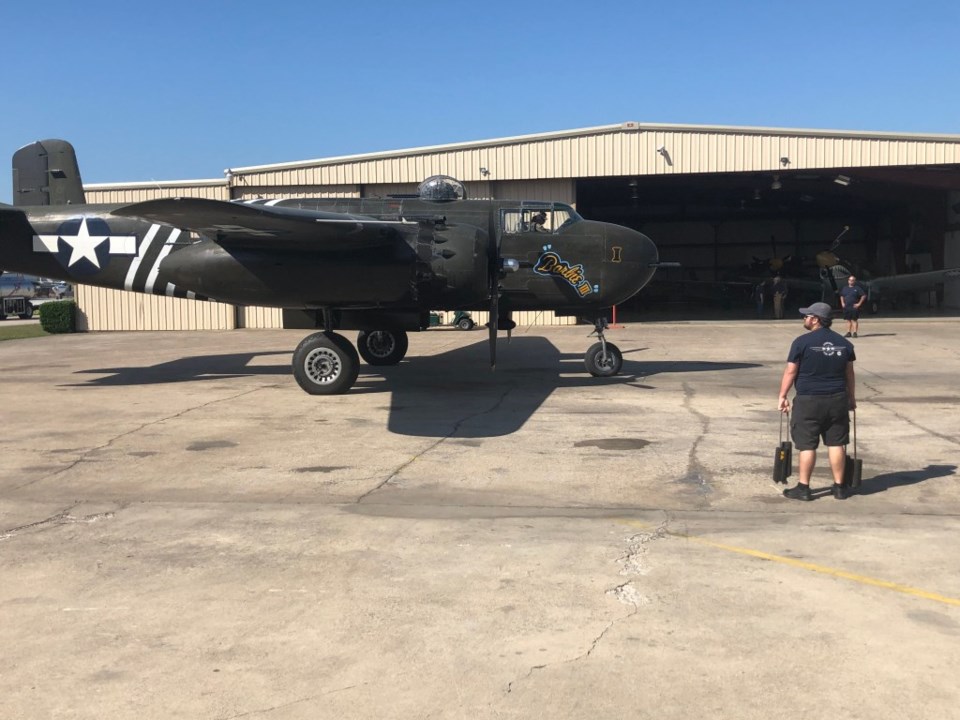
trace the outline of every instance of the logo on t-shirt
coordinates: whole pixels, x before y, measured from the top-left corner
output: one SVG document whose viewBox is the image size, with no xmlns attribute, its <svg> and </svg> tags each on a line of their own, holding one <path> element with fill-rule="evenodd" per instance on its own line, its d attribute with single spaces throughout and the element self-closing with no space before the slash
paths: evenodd
<svg viewBox="0 0 960 720">
<path fill-rule="evenodd" d="M 841 358 L 844 351 L 844 347 L 838 347 L 829 342 L 825 342 L 822 346 L 812 346 L 811 349 L 815 352 L 820 352 L 829 357 L 836 355 Z"/>
</svg>

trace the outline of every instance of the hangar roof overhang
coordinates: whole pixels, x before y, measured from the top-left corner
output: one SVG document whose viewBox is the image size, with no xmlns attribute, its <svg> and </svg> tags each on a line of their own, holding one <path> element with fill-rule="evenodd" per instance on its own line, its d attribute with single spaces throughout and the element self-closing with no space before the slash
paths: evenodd
<svg viewBox="0 0 960 720">
<path fill-rule="evenodd" d="M 466 182 L 599 178 L 606 177 L 690 175 L 694 174 L 860 167 L 903 167 L 960 164 L 960 135 L 946 135 L 750 127 L 626 123 L 539 134 L 266 165 L 230 168 L 228 175 L 249 186 L 358 185 L 418 182 L 432 174 L 450 174 Z"/>
<path fill-rule="evenodd" d="M 625 133 L 678 133 L 708 135 L 745 135 L 749 136 L 821 138 L 950 143 L 960 146 L 960 134 L 931 134 L 761 127 L 681 124 L 653 124 L 628 121 L 623 123 L 560 131 L 506 137 L 477 141 L 445 144 L 289 162 L 230 168 L 232 173 L 249 173 L 279 171 L 300 168 L 442 153 L 520 144 L 530 144 L 563 139 Z"/>
<path fill-rule="evenodd" d="M 960 135 L 673 124 L 649 124 L 630 121 L 618 124 L 484 140 L 226 169 L 222 179 L 91 184 L 84 187 L 99 190 L 245 185 L 282 187 L 325 186 L 419 182 L 431 174 L 450 174 L 465 182 L 622 177 L 664 177 L 725 173 L 800 173 L 807 170 L 856 168 L 864 177 L 952 189 L 960 188 Z"/>
</svg>

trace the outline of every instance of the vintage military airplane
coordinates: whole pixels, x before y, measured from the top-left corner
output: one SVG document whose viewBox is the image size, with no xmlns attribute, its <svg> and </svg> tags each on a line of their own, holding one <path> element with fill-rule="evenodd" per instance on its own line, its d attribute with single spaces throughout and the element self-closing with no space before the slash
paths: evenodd
<svg viewBox="0 0 960 720">
<path fill-rule="evenodd" d="M 124 205 L 86 205 L 74 150 L 66 141 L 50 140 L 27 145 L 13 156 L 15 206 L 0 205 L 0 266 L 82 284 L 238 304 L 312 310 L 319 332 L 306 337 L 293 353 L 293 375 L 308 394 L 342 394 L 354 384 L 360 370 L 357 349 L 335 329 L 358 330 L 358 353 L 370 365 L 397 365 L 409 349 L 407 332 L 428 328 L 430 308 L 489 310 L 490 365 L 495 367 L 497 331 L 515 328 L 511 313 L 520 310 L 551 310 L 593 321 L 599 341 L 586 350 L 585 366 L 593 376 L 617 375 L 622 365 L 621 350 L 604 338 L 604 311 L 636 294 L 651 278 L 659 264 L 657 248 L 646 235 L 621 226 L 586 220 L 565 203 L 467 199 L 463 184 L 445 175 L 424 180 L 417 196 L 355 199 L 292 199 L 233 202 L 191 198 L 169 198 Z"/>
<path fill-rule="evenodd" d="M 866 271 L 839 257 L 835 252 L 839 247 L 841 239 L 849 230 L 849 226 L 846 225 L 828 249 L 817 253 L 816 261 L 820 271 L 823 298 L 830 303 L 839 296 L 840 288 L 845 287 L 848 279 L 853 274 L 857 279 L 857 283 L 867 295 L 866 306 L 874 313 L 878 312 L 881 298 L 897 293 L 933 290 L 940 284 L 960 279 L 960 268 L 952 268 L 922 272 L 873 277 Z"/>
<path fill-rule="evenodd" d="M 810 299 L 802 302 L 811 302 L 817 292 L 820 300 L 836 306 L 839 302 L 840 289 L 846 287 L 849 276 L 854 275 L 857 279 L 857 284 L 867 296 L 866 307 L 873 313 L 878 312 L 881 301 L 899 293 L 933 290 L 943 283 L 960 280 L 960 268 L 950 268 L 923 272 L 874 277 L 868 271 L 841 257 L 836 253 L 844 236 L 850 231 L 850 225 L 844 225 L 829 247 L 817 253 L 815 259 L 819 280 L 812 275 L 804 276 L 805 271 L 799 260 L 790 256 L 782 259 L 776 257 L 761 261 L 755 258 L 754 267 L 770 271 L 752 276 L 741 276 L 741 280 L 745 280 L 753 285 L 760 283 L 769 283 L 774 276 L 780 275 L 785 285 Z M 736 282 L 725 283 L 731 286 L 740 284 Z"/>
</svg>

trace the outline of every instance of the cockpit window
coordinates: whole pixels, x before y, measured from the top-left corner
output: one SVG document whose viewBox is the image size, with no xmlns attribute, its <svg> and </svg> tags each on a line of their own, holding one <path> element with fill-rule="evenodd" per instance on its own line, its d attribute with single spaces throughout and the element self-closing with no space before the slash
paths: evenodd
<svg viewBox="0 0 960 720">
<path fill-rule="evenodd" d="M 558 203 L 525 203 L 517 208 L 506 208 L 501 211 L 502 229 L 504 233 L 512 234 L 521 233 L 556 233 L 560 228 L 582 219 L 570 205 Z"/>
</svg>

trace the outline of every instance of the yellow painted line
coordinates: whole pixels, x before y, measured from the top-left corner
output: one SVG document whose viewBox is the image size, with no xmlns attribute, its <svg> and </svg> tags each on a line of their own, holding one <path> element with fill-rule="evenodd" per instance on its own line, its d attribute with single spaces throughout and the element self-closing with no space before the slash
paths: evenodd
<svg viewBox="0 0 960 720">
<path fill-rule="evenodd" d="M 667 531 L 668 535 L 722 550 L 782 564 L 871 586 L 878 587 L 945 604 L 960 607 L 960 599 L 954 598 L 896 583 L 856 574 L 846 571 L 760 551 L 716 542 L 695 536 Z M 631 521 L 624 521 L 629 525 L 649 530 L 651 526 Z"/>
</svg>

